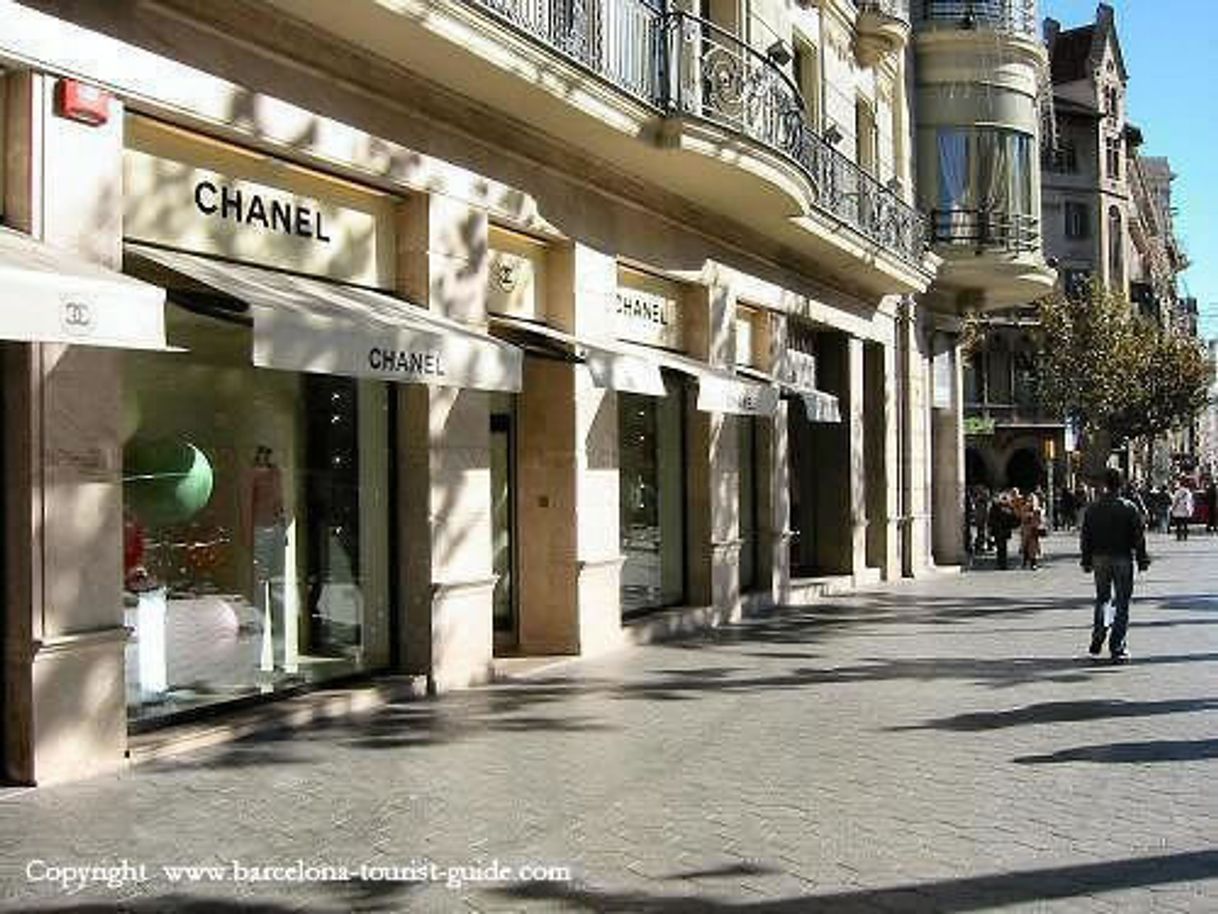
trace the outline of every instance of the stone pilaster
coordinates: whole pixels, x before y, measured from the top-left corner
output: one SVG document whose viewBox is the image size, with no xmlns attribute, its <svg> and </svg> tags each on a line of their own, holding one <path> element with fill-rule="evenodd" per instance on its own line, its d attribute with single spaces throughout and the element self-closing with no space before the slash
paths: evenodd
<svg viewBox="0 0 1218 914">
<path fill-rule="evenodd" d="M 493 654 L 493 592 L 495 580 L 491 564 L 490 396 L 485 392 L 443 387 L 400 387 L 399 392 L 399 481 L 403 579 L 400 586 L 405 610 L 403 655 L 409 671 L 427 674 L 436 692 L 488 680 Z M 486 323 L 485 296 L 488 257 L 486 213 L 434 194 L 410 197 L 400 212 L 398 239 L 399 290 L 408 298 L 441 315 L 477 326 Z"/>
<path fill-rule="evenodd" d="M 126 746 L 125 645 L 129 634 L 123 626 L 121 448 L 121 355 L 116 351 L 45 344 L 5 344 L 5 610 L 6 770 L 15 781 L 44 784 L 92 774 L 122 765 Z M 5 210 L 11 223 L 36 237 L 114 269 L 120 267 L 123 124 L 122 104 L 111 100 L 108 123 L 93 128 L 57 117 L 53 111 L 54 79 L 26 72 L 10 76 L 7 81 Z"/>
</svg>

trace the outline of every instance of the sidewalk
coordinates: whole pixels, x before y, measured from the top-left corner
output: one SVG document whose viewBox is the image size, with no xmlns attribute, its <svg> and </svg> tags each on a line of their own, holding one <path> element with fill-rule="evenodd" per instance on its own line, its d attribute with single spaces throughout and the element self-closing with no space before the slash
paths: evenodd
<svg viewBox="0 0 1218 914">
<path fill-rule="evenodd" d="M 117 901 L 136 911 L 567 910 L 651 912 L 1040 911 L 1218 911 L 1218 538 L 1152 539 L 1153 568 L 1136 586 L 1128 667 L 1087 658 L 1091 590 L 1065 535 L 1050 538 L 1050 558 L 1040 572 L 978 570 L 960 576 L 894 584 L 680 641 L 649 645 L 439 700 L 391 705 L 365 719 L 261 736 L 76 785 L 7 794 L 0 803 L 0 905 L 8 910 L 111 911 Z M 343 881 L 171 883 L 160 864 L 290 866 L 298 861 L 337 868 L 432 862 L 438 867 L 537 864 L 570 869 L 570 880 L 461 884 L 381 881 L 386 869 Z M 52 863 L 145 863 L 150 880 L 70 895 L 25 877 L 34 857 Z"/>
</svg>

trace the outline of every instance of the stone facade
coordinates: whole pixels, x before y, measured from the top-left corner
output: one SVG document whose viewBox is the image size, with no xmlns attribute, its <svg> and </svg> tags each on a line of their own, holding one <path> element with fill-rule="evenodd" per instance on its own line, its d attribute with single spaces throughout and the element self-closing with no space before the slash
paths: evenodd
<svg viewBox="0 0 1218 914">
<path fill-rule="evenodd" d="M 360 393 L 362 435 L 385 435 L 384 450 L 360 456 L 359 547 L 359 574 L 380 573 L 381 617 L 364 593 L 356 611 L 364 640 L 341 669 L 422 673 L 436 692 L 490 679 L 497 655 L 597 654 L 623 646 L 633 630 L 692 613 L 711 624 L 803 597 L 818 587 L 918 575 L 959 559 L 962 388 L 951 295 L 928 294 L 938 262 L 925 255 L 913 194 L 906 20 L 836 0 L 816 4 L 718 3 L 664 14 L 672 86 L 657 86 L 637 55 L 660 35 L 645 9 L 584 34 L 521 18 L 530 4 L 431 3 L 427 18 L 372 2 L 349 4 L 337 18 L 329 2 L 145 4 L 4 3 L 5 225 L 119 270 L 157 255 L 306 273 L 314 295 L 351 278 L 413 304 L 452 331 L 522 347 L 520 389 L 504 396 L 471 386 L 393 383 Z M 5 759 L 9 778 L 43 784 L 123 764 L 131 672 L 123 604 L 133 602 L 125 540 L 126 355 L 105 349 L 5 342 Z M 317 185 L 346 208 L 375 214 L 343 237 L 347 257 L 303 268 L 281 243 L 255 255 L 222 232 L 206 243 L 168 237 L 169 254 L 139 253 L 123 163 L 141 129 L 219 163 L 241 161 L 271 190 Z M 667 433 L 683 454 L 676 480 L 655 476 L 682 536 L 672 556 L 654 544 L 672 600 L 647 597 L 651 613 L 623 621 L 625 594 L 649 568 L 623 522 L 628 497 L 653 498 L 646 484 L 625 492 L 624 411 L 659 401 L 594 371 L 598 357 L 653 374 L 682 395 Z M 66 73 L 111 92 L 106 125 L 97 128 L 61 117 L 54 99 Z M 295 548 L 303 594 L 316 559 L 350 543 L 340 511 L 326 536 Z M 640 303 L 631 309 L 665 328 L 655 337 L 621 329 L 623 289 Z M 74 440 L 94 441 L 105 458 L 95 469 L 56 456 Z M 814 358 L 814 380 L 789 375 L 790 352 Z M 167 277 L 173 313 L 198 285 Z M 743 101 L 717 91 L 761 82 L 771 90 Z M 311 431 L 296 448 L 303 462 L 322 439 Z M 279 689 L 268 680 L 267 645 L 255 692 Z M 334 606 L 351 590 L 322 581 Z M 310 661 L 291 629 L 286 649 Z M 266 624 L 280 611 L 267 585 Z M 334 498 L 300 490 L 328 511 Z M 383 398 L 384 420 L 364 415 Z"/>
</svg>

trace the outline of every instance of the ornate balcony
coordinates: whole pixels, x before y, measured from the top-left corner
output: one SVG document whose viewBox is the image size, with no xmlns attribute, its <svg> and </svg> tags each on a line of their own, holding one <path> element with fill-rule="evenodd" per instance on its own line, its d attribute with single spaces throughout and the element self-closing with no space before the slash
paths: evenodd
<svg viewBox="0 0 1218 914">
<path fill-rule="evenodd" d="M 919 268 L 926 249 L 925 224 L 921 214 L 814 133 L 806 124 L 804 102 L 797 87 L 776 62 L 718 26 L 682 11 L 664 12 L 644 0 L 467 0 L 608 82 L 658 110 L 663 117 L 704 121 L 780 156 L 796 166 L 808 184 L 816 211 L 836 224 L 852 229 L 864 242 Z M 903 0 L 877 0 L 876 6 L 900 8 Z"/>
<path fill-rule="evenodd" d="M 873 66 L 886 55 L 899 52 L 908 44 L 910 29 L 909 0 L 858 0 L 859 15 L 857 20 L 855 50 L 858 60 L 865 66 Z"/>
<path fill-rule="evenodd" d="M 1039 223 L 1035 216 L 981 209 L 931 210 L 932 243 L 971 248 L 978 251 L 995 250 L 1012 253 L 1038 251 L 1041 247 Z"/>
<path fill-rule="evenodd" d="M 967 30 L 989 30 L 1010 33 L 1021 36 L 1035 38 L 1039 28 L 1037 4 L 1036 0 L 918 0 L 918 22 Z"/>
<path fill-rule="evenodd" d="M 659 106 L 665 94 L 662 82 L 662 46 L 666 17 L 659 4 L 641 0 L 467 0 L 474 5 L 484 9 L 643 102 Z"/>
</svg>

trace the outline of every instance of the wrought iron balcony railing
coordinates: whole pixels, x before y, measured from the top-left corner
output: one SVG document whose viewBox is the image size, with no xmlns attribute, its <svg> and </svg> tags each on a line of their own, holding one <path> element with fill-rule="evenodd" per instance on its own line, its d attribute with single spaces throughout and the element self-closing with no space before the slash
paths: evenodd
<svg viewBox="0 0 1218 914">
<path fill-rule="evenodd" d="M 795 161 L 810 180 L 819 209 L 873 243 L 913 264 L 919 264 L 927 246 L 924 216 L 825 141 L 807 126 L 804 101 L 795 83 L 775 61 L 724 29 L 683 11 L 664 12 L 646 0 L 467 0 L 664 114 L 706 120 Z M 904 7 L 907 0 L 876 0 L 882 6 Z"/>
<path fill-rule="evenodd" d="M 933 243 L 984 249 L 996 249 L 1015 253 L 1037 250 L 1041 246 L 1039 223 L 1035 216 L 981 209 L 931 210 L 931 239 Z"/>
<path fill-rule="evenodd" d="M 901 21 L 907 25 L 910 23 L 910 0 L 858 0 L 858 8 L 860 12 L 869 12 L 878 14 Z"/>
<path fill-rule="evenodd" d="M 919 0 L 918 22 L 951 24 L 962 29 L 985 29 L 1032 37 L 1038 36 L 1038 12 L 1036 0 Z"/>
<path fill-rule="evenodd" d="M 661 67 L 665 14 L 660 6 L 646 0 L 469 0 L 473 5 L 487 10 L 532 38 L 540 41 L 645 103 L 658 106 L 664 92 Z"/>
</svg>

